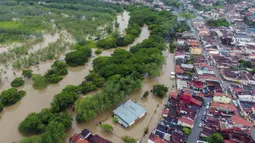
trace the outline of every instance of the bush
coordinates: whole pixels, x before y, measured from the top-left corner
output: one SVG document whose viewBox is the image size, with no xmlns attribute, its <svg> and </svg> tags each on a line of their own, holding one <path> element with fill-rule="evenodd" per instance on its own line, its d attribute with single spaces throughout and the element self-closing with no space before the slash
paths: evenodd
<svg viewBox="0 0 255 143">
<path fill-rule="evenodd" d="M 137 143 L 137 140 L 131 137 L 127 136 L 123 136 L 122 139 L 125 143 Z"/>
<path fill-rule="evenodd" d="M 0 96 L 2 104 L 5 106 L 13 105 L 14 104 L 20 100 L 25 96 L 26 92 L 22 90 L 19 91 L 15 88 L 9 88 L 11 89 L 4 90 L 1 94 Z"/>
<path fill-rule="evenodd" d="M 96 53 L 97 55 L 102 53 L 102 50 L 98 49 L 95 51 L 95 55 Z"/>
<path fill-rule="evenodd" d="M 19 78 L 15 78 L 11 83 L 11 86 L 14 87 L 19 87 L 24 85 L 24 81 L 22 77 L 17 77 Z"/>
<path fill-rule="evenodd" d="M 0 114 L 3 110 L 4 106 L 2 102 L 0 102 Z"/>
<path fill-rule="evenodd" d="M 174 43 L 170 43 L 169 45 L 170 51 L 170 53 L 174 53 L 175 49 L 176 49 L 176 45 Z"/>
<path fill-rule="evenodd" d="M 113 131 L 113 127 L 111 125 L 107 124 L 101 124 L 100 127 L 106 132 L 112 132 Z"/>
<path fill-rule="evenodd" d="M 116 116 L 113 117 L 113 122 L 116 123 L 118 123 L 118 117 Z"/>
<path fill-rule="evenodd" d="M 191 134 L 191 129 L 186 127 L 184 127 L 183 130 L 183 132 L 187 135 Z"/>
<path fill-rule="evenodd" d="M 143 97 L 147 97 L 149 95 L 149 91 L 145 91 L 143 95 Z"/>
<path fill-rule="evenodd" d="M 25 70 L 22 71 L 22 76 L 26 78 L 31 78 L 33 75 L 33 71 L 29 69 Z"/>
<path fill-rule="evenodd" d="M 152 91 L 153 94 L 162 98 L 166 96 L 166 91 L 167 93 L 168 89 L 165 85 L 161 84 L 157 84 L 159 85 L 154 85 Z"/>
<path fill-rule="evenodd" d="M 42 89 L 46 88 L 48 84 L 46 80 L 45 76 L 43 76 L 39 74 L 34 74 L 32 78 L 33 82 L 34 80 L 33 84 L 33 88 L 38 89 Z"/>
<path fill-rule="evenodd" d="M 145 129 L 144 127 L 144 134 L 147 134 L 149 130 L 148 125 Z"/>
</svg>

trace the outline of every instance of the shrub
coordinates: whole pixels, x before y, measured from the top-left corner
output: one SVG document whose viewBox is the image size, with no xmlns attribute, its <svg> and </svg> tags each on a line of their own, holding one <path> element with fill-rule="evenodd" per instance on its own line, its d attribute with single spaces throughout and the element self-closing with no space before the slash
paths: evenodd
<svg viewBox="0 0 255 143">
<path fill-rule="evenodd" d="M 19 87 L 24 85 L 24 81 L 22 77 L 17 77 L 19 78 L 15 78 L 11 83 L 11 86 L 14 87 Z"/>
<path fill-rule="evenodd" d="M 184 127 L 183 130 L 183 132 L 187 135 L 191 134 L 191 129 L 190 129 L 186 127 Z"/>
<path fill-rule="evenodd" d="M 46 88 L 48 84 L 46 80 L 45 76 L 43 76 L 39 74 L 35 74 L 34 76 L 33 74 L 32 80 L 34 81 L 33 84 L 33 88 L 38 89 L 42 89 Z"/>
<path fill-rule="evenodd" d="M 102 50 L 98 49 L 95 51 L 95 55 L 96 53 L 97 55 L 102 53 Z"/>
<path fill-rule="evenodd" d="M 113 122 L 116 123 L 118 123 L 118 117 L 116 116 L 113 117 Z"/>
<path fill-rule="evenodd" d="M 147 97 L 149 95 L 149 91 L 145 91 L 143 95 L 143 97 Z"/>
<path fill-rule="evenodd" d="M 3 110 L 4 106 L 2 102 L 0 102 L 0 114 Z"/>
<path fill-rule="evenodd" d="M 165 97 L 166 95 L 166 91 L 167 93 L 168 89 L 165 85 L 161 84 L 157 84 L 159 85 L 154 85 L 152 91 L 153 94 L 160 97 Z"/>
<path fill-rule="evenodd" d="M 33 73 L 33 71 L 29 69 L 25 70 L 22 71 L 22 76 L 26 78 L 31 78 L 33 75 L 32 71 Z"/>
<path fill-rule="evenodd" d="M 131 137 L 127 136 L 123 136 L 122 139 L 125 143 L 137 143 L 137 140 Z"/>
<path fill-rule="evenodd" d="M 107 124 L 101 124 L 100 127 L 106 132 L 112 132 L 113 131 L 113 127 L 111 125 Z"/>
<path fill-rule="evenodd" d="M 149 130 L 148 125 L 145 129 L 144 127 L 144 134 L 147 134 Z"/>
</svg>

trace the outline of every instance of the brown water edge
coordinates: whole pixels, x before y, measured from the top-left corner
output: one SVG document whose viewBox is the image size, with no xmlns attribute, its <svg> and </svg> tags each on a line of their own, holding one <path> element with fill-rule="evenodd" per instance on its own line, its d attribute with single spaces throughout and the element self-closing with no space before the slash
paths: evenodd
<svg viewBox="0 0 255 143">
<path fill-rule="evenodd" d="M 0 131 L 0 142 L 10 143 L 14 141 L 19 141 L 24 137 L 18 131 L 18 126 L 20 122 L 24 120 L 27 115 L 33 112 L 40 112 L 44 108 L 50 107 L 50 103 L 52 102 L 54 95 L 60 92 L 67 85 L 79 85 L 92 68 L 92 61 L 99 56 L 94 55 L 95 49 L 91 49 L 93 50 L 93 55 L 85 66 L 74 68 L 68 68 L 69 73 L 64 79 L 57 84 L 49 85 L 46 89 L 42 90 L 37 90 L 33 89 L 31 80 L 26 80 L 25 85 L 19 89 L 23 89 L 27 91 L 27 95 L 19 102 L 12 106 L 5 108 L 1 114 L 0 123 L 1 130 Z M 39 64 L 39 67 L 31 67 L 36 73 L 45 73 L 50 67 L 54 60 Z M 144 26 L 140 35 L 135 41 L 134 44 L 140 43 L 141 42 L 149 37 L 149 31 L 147 26 Z M 3 79 L 5 84 L 1 84 L 1 91 L 10 87 L 10 82 L 13 80 L 9 79 Z M 105 50 L 100 56 L 110 56 L 114 50 Z M 10 72 L 5 73 L 8 74 L 14 79 L 13 71 L 10 68 Z M 16 77 L 21 76 L 20 72 L 16 71 Z M 63 55 L 60 59 L 64 59 Z M 126 47 L 129 48 L 130 46 Z"/>
<path fill-rule="evenodd" d="M 142 140 L 143 143 L 147 143 L 148 135 L 143 136 L 144 130 L 147 126 L 149 129 L 149 133 L 155 128 L 157 124 L 161 117 L 162 110 L 168 98 L 162 99 L 158 97 L 151 94 L 146 98 L 142 98 L 143 93 L 146 91 L 150 91 L 155 84 L 164 84 L 169 87 L 170 91 L 172 89 L 172 85 L 174 85 L 174 81 L 170 79 L 170 72 L 174 71 L 173 54 L 170 54 L 167 49 L 164 53 L 164 55 L 166 58 L 166 64 L 162 65 L 161 74 L 159 77 L 151 78 L 147 78 L 144 80 L 142 88 L 135 92 L 130 95 L 126 100 L 131 99 L 137 102 L 147 110 L 147 115 L 129 128 L 125 128 L 119 124 L 113 123 L 112 118 L 113 111 L 116 107 L 103 112 L 98 115 L 95 119 L 82 124 L 78 124 L 75 120 L 75 114 L 69 108 L 68 112 L 74 115 L 73 116 L 72 129 L 68 131 L 68 136 L 69 138 L 72 134 L 77 133 L 86 128 L 90 130 L 94 133 L 99 135 L 115 143 L 122 143 L 121 137 L 127 135 L 139 140 L 143 139 Z M 98 126 L 99 122 L 106 123 L 112 125 L 114 129 L 113 133 L 106 133 Z M 66 141 L 67 142 L 68 137 Z"/>
</svg>

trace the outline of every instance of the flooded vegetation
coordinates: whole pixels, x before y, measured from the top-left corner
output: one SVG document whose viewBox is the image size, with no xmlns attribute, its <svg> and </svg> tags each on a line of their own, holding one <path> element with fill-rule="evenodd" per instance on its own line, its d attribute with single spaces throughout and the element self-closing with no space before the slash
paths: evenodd
<svg viewBox="0 0 255 143">
<path fill-rule="evenodd" d="M 73 119 L 71 127 L 68 131 L 68 136 L 81 131 L 82 129 L 87 128 L 105 138 L 114 142 L 122 142 L 121 137 L 127 134 L 133 138 L 144 141 L 145 143 L 144 130 L 147 126 L 150 132 L 155 126 L 159 119 L 164 100 L 165 100 L 151 94 L 147 97 L 142 98 L 145 91 L 150 91 L 154 85 L 158 83 L 163 84 L 171 88 L 174 82 L 170 80 L 170 72 L 174 70 L 173 57 L 166 48 L 163 37 L 167 33 L 163 27 L 163 22 L 161 29 L 156 29 L 151 24 L 158 24 L 157 22 L 153 23 L 150 23 L 148 17 L 141 14 L 145 11 L 149 13 L 153 16 L 157 17 L 159 13 L 155 13 L 145 8 L 136 14 L 130 16 L 130 12 L 125 11 L 121 14 L 117 15 L 117 20 L 119 24 L 119 30 L 124 39 L 130 36 L 135 36 L 135 38 L 124 44 L 118 44 L 120 45 L 124 45 L 117 49 L 119 50 L 111 49 L 102 50 L 102 54 L 95 54 L 96 49 L 92 49 L 92 56 L 85 65 L 76 67 L 67 67 L 68 74 L 63 76 L 62 80 L 56 84 L 47 86 L 45 89 L 39 90 L 34 89 L 32 83 L 33 83 L 32 79 L 25 79 L 25 84 L 18 88 L 26 91 L 26 94 L 21 101 L 11 106 L 6 107 L 1 114 L 0 125 L 5 130 L 1 132 L 0 137 L 1 141 L 8 142 L 19 141 L 28 135 L 20 134 L 17 127 L 32 112 L 41 113 L 42 108 L 52 108 L 51 104 L 55 95 L 60 93 L 68 85 L 79 85 L 84 81 L 84 77 L 90 73 L 93 70 L 105 79 L 107 79 L 106 83 L 111 83 L 110 77 L 120 73 L 118 72 L 105 76 L 95 69 L 95 61 L 103 57 L 109 58 L 119 52 L 122 54 L 131 54 L 137 62 L 139 68 L 139 57 L 143 60 L 141 55 L 147 54 L 148 56 L 144 59 L 150 60 L 145 67 L 141 68 L 138 75 L 137 74 L 139 80 L 131 79 L 131 85 L 135 83 L 137 84 L 141 81 L 141 88 L 135 89 L 139 86 L 127 90 L 125 99 L 121 97 L 118 102 L 97 115 L 93 120 L 87 120 L 84 123 L 78 122 L 78 103 L 75 107 L 77 112 L 72 111 L 73 107 L 67 109 L 67 112 L 71 115 Z M 147 110 L 147 114 L 143 119 L 136 123 L 132 127 L 127 129 L 118 124 L 112 123 L 112 111 L 121 103 L 127 99 L 131 99 L 137 102 Z M 55 39 L 45 35 L 44 39 L 48 38 L 52 40 L 47 43 L 40 43 L 31 48 L 25 57 L 29 57 L 29 55 L 45 49 L 50 46 L 49 43 L 56 43 L 62 36 L 67 39 L 67 41 L 71 43 L 75 41 L 82 42 L 74 33 L 67 30 L 67 34 L 63 36 L 54 34 L 50 36 L 56 36 Z M 2 83 L 0 84 L 0 88 L 4 90 L 10 88 L 10 83 L 14 78 L 23 76 L 20 70 L 15 71 L 11 67 L 7 66 L 2 73 Z M 62 54 L 66 52 L 65 50 L 57 54 L 56 58 L 47 59 L 36 66 L 31 66 L 31 68 L 35 74 L 43 74 L 47 72 L 55 61 L 55 59 L 64 60 L 65 56 Z M 114 127 L 114 134 L 106 134 L 99 126 L 99 122 L 109 124 Z M 165 20 L 169 25 L 166 29 L 172 26 L 175 19 L 171 14 L 169 16 L 167 13 L 161 12 L 162 18 L 159 23 Z M 88 95 L 83 96 L 78 102 L 80 102 L 88 97 L 93 97 L 105 92 L 106 92 L 107 86 L 95 92 L 92 92 Z M 138 18 L 143 17 L 144 19 L 138 25 L 129 27 L 129 22 L 132 17 Z M 130 73 L 126 73 L 125 77 L 120 77 L 130 81 L 127 77 L 131 77 Z M 129 28 L 133 28 L 139 32 L 130 33 L 131 29 L 127 30 Z M 72 15 L 65 13 L 64 17 L 69 17 Z M 131 23 L 137 23 L 134 18 Z M 45 130 L 48 134 L 48 124 Z M 123 42 L 121 38 L 118 38 L 119 42 Z M 71 45 L 61 46 L 58 47 L 68 47 Z M 50 5 L 53 7 L 59 7 L 56 5 Z M 159 64 L 155 64 L 155 59 Z M 131 8 L 130 10 L 134 10 L 136 8 Z M 67 141 L 67 137 L 63 140 Z M 86 20 L 86 17 L 81 18 Z M 97 19 L 95 15 L 94 20 Z M 103 68 L 108 64 L 102 66 Z M 68 34 L 69 32 L 72 36 Z"/>
</svg>

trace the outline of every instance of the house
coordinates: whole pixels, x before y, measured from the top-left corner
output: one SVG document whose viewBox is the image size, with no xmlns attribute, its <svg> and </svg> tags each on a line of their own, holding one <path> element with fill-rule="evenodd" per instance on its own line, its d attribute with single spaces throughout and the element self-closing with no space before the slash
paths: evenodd
<svg viewBox="0 0 255 143">
<path fill-rule="evenodd" d="M 155 135 L 151 133 L 148 139 L 148 143 L 167 143 L 169 142 L 165 141 L 158 136 Z"/>
<path fill-rule="evenodd" d="M 235 127 L 243 129 L 241 128 L 245 129 L 243 128 L 247 129 L 251 128 L 253 125 L 253 123 L 245 120 L 245 119 L 242 118 L 238 116 L 235 115 L 231 117 L 232 123 L 234 128 Z"/>
<path fill-rule="evenodd" d="M 98 135 L 94 134 L 96 135 L 92 135 L 91 131 L 87 130 L 89 129 L 84 129 L 81 133 L 77 134 L 75 134 L 69 139 L 69 143 L 112 143 L 112 142 L 107 140 L 103 138 Z"/>
<path fill-rule="evenodd" d="M 178 119 L 178 123 L 176 124 L 186 127 L 193 128 L 193 123 L 194 121 L 188 118 L 184 117 L 181 117 Z"/>
<path fill-rule="evenodd" d="M 214 93 L 213 102 L 221 103 L 225 103 L 226 104 L 230 103 L 232 99 L 231 96 L 232 95 L 228 95 L 221 93 L 216 93 L 218 92 Z"/>
<path fill-rule="evenodd" d="M 181 64 L 181 68 L 185 70 L 189 70 L 190 71 L 194 69 L 194 66 L 191 64 Z"/>
<path fill-rule="evenodd" d="M 138 104 L 130 100 L 129 100 L 123 104 L 113 111 L 114 115 L 116 115 L 118 118 L 118 122 L 122 125 L 127 128 L 134 124 L 136 121 L 146 115 L 146 110 Z"/>
<path fill-rule="evenodd" d="M 193 55 L 198 55 L 202 54 L 202 49 L 198 47 L 191 47 L 190 49 L 190 53 Z"/>
<path fill-rule="evenodd" d="M 183 80 L 177 79 L 177 89 L 180 90 L 181 90 L 188 87 L 188 86 L 187 82 Z"/>
<path fill-rule="evenodd" d="M 89 137 L 88 139 L 89 143 L 112 143 L 112 142 L 107 140 L 96 134 L 94 135 Z"/>
<path fill-rule="evenodd" d="M 237 110 L 235 106 L 230 104 L 215 103 L 213 103 L 210 105 L 210 109 L 214 109 L 225 112 L 236 112 Z"/>
</svg>

